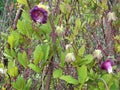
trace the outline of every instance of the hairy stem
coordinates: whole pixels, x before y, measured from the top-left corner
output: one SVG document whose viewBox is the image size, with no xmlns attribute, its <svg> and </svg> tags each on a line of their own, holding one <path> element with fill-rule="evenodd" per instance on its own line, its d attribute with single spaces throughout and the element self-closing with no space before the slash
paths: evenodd
<svg viewBox="0 0 120 90">
<path fill-rule="evenodd" d="M 53 57 L 50 63 L 49 63 L 47 76 L 46 85 L 45 90 L 50 90 L 51 76 L 52 78 L 53 67 L 52 63 L 53 61 Z"/>
</svg>

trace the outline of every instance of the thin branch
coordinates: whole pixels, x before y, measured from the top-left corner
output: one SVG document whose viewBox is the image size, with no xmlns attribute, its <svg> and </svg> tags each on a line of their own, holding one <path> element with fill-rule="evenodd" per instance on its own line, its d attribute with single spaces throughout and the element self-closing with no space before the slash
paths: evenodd
<svg viewBox="0 0 120 90">
<path fill-rule="evenodd" d="M 20 6 L 20 8 L 17 12 L 14 20 L 12 28 L 14 29 L 12 30 L 16 30 L 17 28 L 17 24 L 18 20 L 21 16 L 22 14 L 22 10 L 24 6 L 22 3 Z"/>
<path fill-rule="evenodd" d="M 53 63 L 53 58 L 52 56 L 51 62 L 49 64 L 47 76 L 47 78 L 45 90 L 50 90 L 51 77 L 52 77 L 53 68 L 52 61 Z"/>
</svg>

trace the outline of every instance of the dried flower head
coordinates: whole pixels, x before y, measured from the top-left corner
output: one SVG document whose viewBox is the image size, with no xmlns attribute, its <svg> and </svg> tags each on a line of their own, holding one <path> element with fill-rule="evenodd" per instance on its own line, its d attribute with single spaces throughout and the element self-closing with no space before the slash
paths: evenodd
<svg viewBox="0 0 120 90">
<path fill-rule="evenodd" d="M 47 23 L 48 12 L 47 7 L 41 4 L 38 5 L 33 7 L 30 11 L 30 15 L 32 20 L 36 22 L 44 24 Z"/>
</svg>

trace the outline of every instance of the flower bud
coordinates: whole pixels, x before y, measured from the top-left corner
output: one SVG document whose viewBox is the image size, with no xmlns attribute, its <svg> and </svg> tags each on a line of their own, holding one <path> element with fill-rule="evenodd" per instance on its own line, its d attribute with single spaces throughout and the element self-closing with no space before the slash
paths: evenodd
<svg viewBox="0 0 120 90">
<path fill-rule="evenodd" d="M 71 62 L 75 61 L 76 57 L 75 59 L 74 53 L 68 53 L 65 57 L 65 61 L 67 62 Z"/>
<path fill-rule="evenodd" d="M 62 25 L 60 26 L 56 26 L 56 31 L 55 31 L 58 36 L 63 36 L 64 32 L 64 29 Z"/>
<path fill-rule="evenodd" d="M 101 69 L 105 70 L 109 73 L 112 73 L 112 67 L 114 64 L 112 60 L 110 59 L 108 59 L 104 61 L 101 65 Z"/>
<path fill-rule="evenodd" d="M 101 59 L 103 57 L 102 54 L 101 50 L 100 49 L 96 49 L 93 53 L 94 58 Z"/>
<path fill-rule="evenodd" d="M 36 22 L 44 24 L 47 23 L 48 12 L 47 7 L 41 4 L 38 5 L 33 7 L 30 11 L 30 15 L 32 20 Z"/>
</svg>

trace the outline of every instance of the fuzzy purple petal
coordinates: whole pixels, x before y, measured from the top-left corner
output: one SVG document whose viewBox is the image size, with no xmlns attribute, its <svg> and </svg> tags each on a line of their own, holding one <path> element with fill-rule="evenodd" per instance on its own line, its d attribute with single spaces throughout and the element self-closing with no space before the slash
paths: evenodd
<svg viewBox="0 0 120 90">
<path fill-rule="evenodd" d="M 44 9 L 42 8 L 37 7 L 39 6 L 34 6 L 30 11 L 30 15 L 32 20 L 36 22 L 44 24 L 45 23 L 47 23 L 48 12 Z"/>
<path fill-rule="evenodd" d="M 110 59 L 108 59 L 101 64 L 101 69 L 106 70 L 107 72 L 111 71 L 109 70 L 112 69 L 112 67 L 114 64 L 112 60 Z"/>
</svg>

